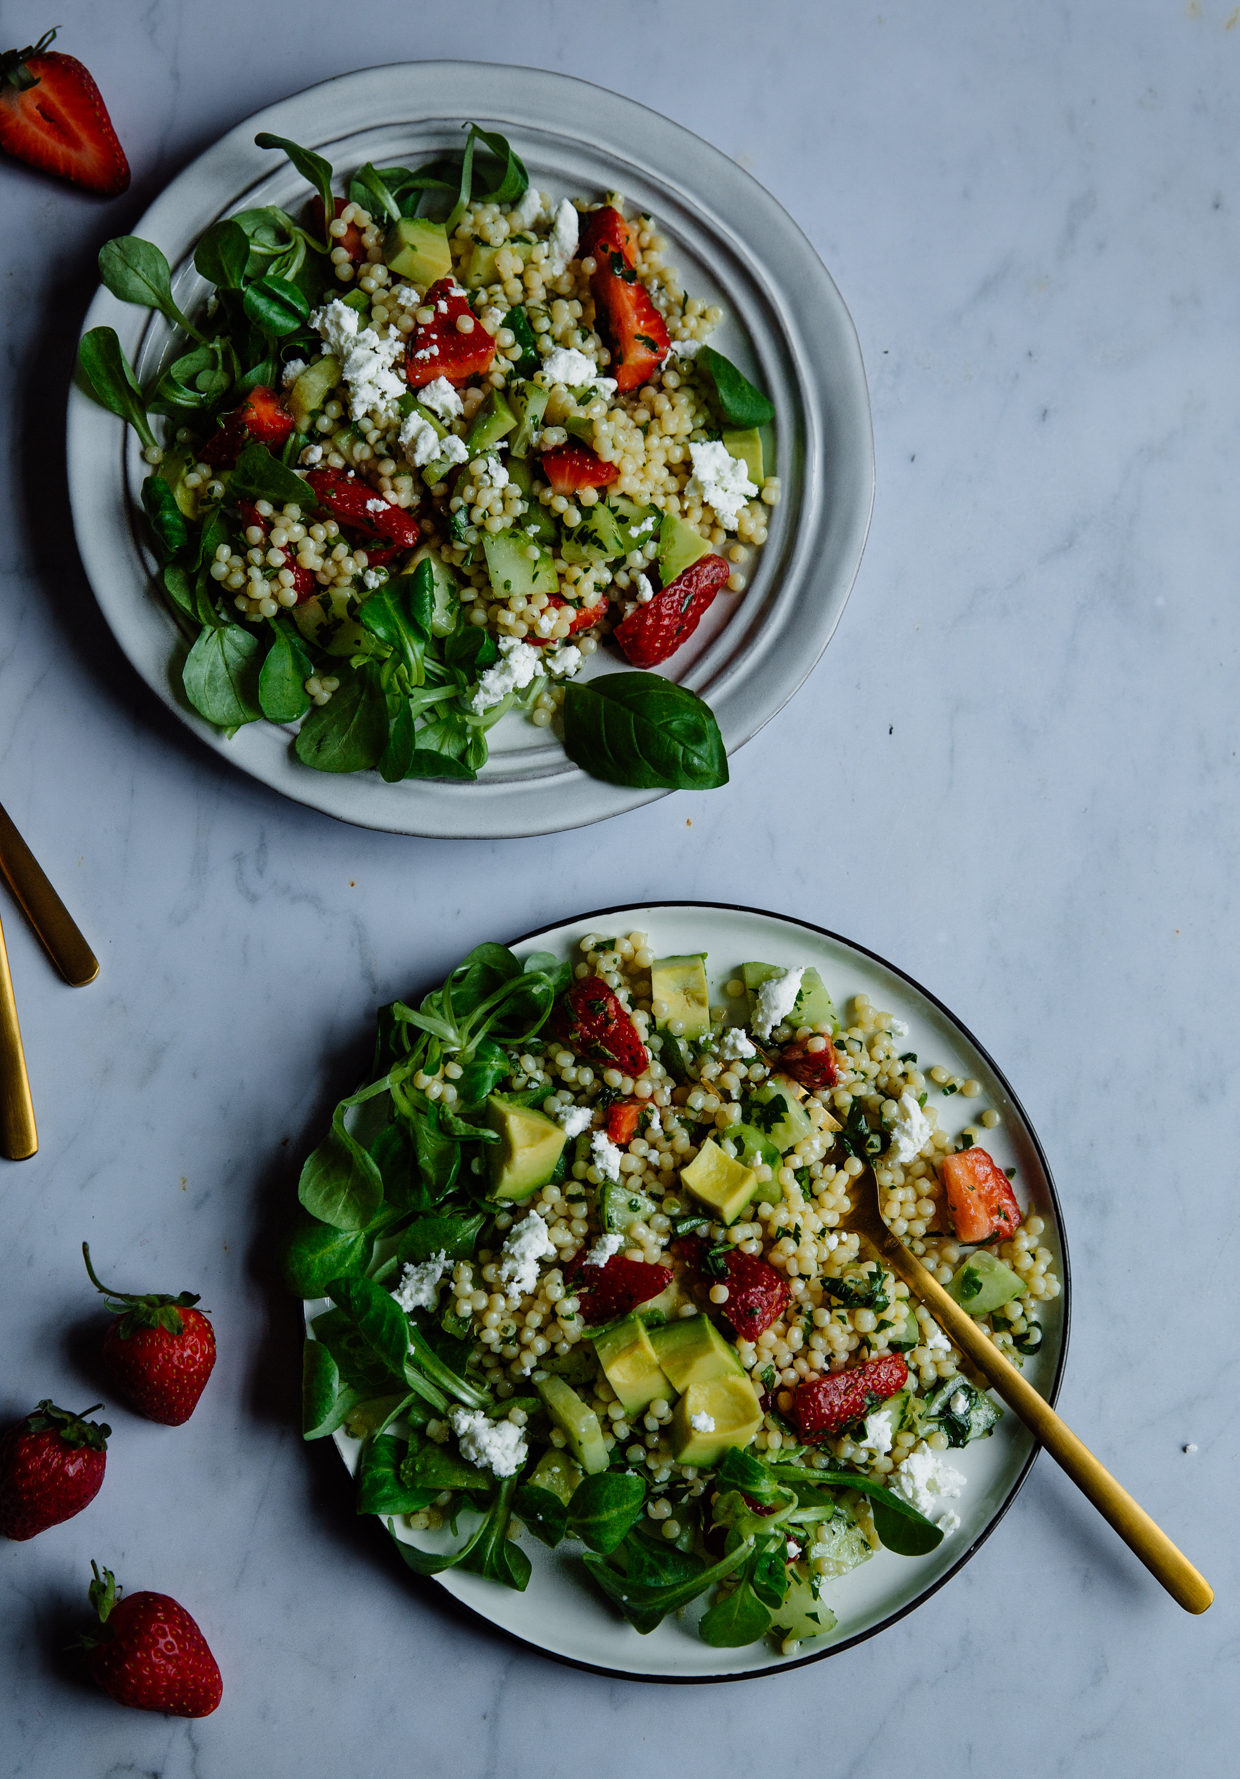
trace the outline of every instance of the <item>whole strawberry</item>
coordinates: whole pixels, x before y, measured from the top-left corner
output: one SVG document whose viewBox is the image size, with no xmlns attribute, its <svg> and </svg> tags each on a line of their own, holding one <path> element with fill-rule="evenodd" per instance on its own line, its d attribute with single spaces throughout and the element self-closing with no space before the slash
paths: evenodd
<svg viewBox="0 0 1240 1779">
<path fill-rule="evenodd" d="M 100 1628 L 79 1640 L 87 1649 L 87 1667 L 92 1677 L 111 1698 L 127 1706 L 192 1718 L 205 1717 L 218 1707 L 223 1692 L 219 1668 L 196 1622 L 176 1601 L 165 1595 L 145 1590 L 122 1598 L 111 1571 L 92 1562 L 94 1576 L 88 1595 L 98 1614 Z"/>
<path fill-rule="evenodd" d="M 77 1416 L 45 1400 L 20 1425 L 9 1430 L 0 1442 L 0 1533 L 12 1540 L 25 1540 L 79 1513 L 96 1495 L 102 1483 L 106 1465 L 106 1442 L 111 1430 L 106 1424 L 87 1422 L 84 1417 L 103 1405 L 97 1404 Z"/>
<path fill-rule="evenodd" d="M 116 1313 L 104 1337 L 103 1361 L 117 1388 L 133 1408 L 151 1420 L 166 1425 L 182 1425 L 191 1415 L 216 1362 L 215 1331 L 203 1313 L 194 1308 L 199 1296 L 185 1291 L 175 1298 L 165 1294 L 136 1295 L 109 1291 L 98 1279 L 91 1264 L 88 1244 L 82 1245 L 89 1277 Z"/>
</svg>

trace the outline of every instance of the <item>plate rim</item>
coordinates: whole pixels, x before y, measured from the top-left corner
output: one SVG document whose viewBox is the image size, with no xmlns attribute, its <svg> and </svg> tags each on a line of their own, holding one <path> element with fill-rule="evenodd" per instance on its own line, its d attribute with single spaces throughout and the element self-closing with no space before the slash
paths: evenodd
<svg viewBox="0 0 1240 1779">
<path fill-rule="evenodd" d="M 830 321 L 835 368 L 818 370 L 804 349 L 804 318 L 778 282 L 755 287 L 755 298 L 769 303 L 777 317 L 779 343 L 795 367 L 794 391 L 813 432 L 817 461 L 831 440 L 822 428 L 832 418 L 845 444 L 845 469 L 832 485 L 840 517 L 839 549 L 824 587 L 807 559 L 793 563 L 799 602 L 784 607 L 784 622 L 794 622 L 804 599 L 821 607 L 826 620 L 812 655 L 794 648 L 788 634 L 777 640 L 776 655 L 784 664 L 758 710 L 747 708 L 743 681 L 731 715 L 730 753 L 736 753 L 799 692 L 834 635 L 858 575 L 872 520 L 876 483 L 872 405 L 856 325 L 834 279 L 808 235 L 779 200 L 715 144 L 639 100 L 558 70 L 445 58 L 432 61 L 383 64 L 336 74 L 286 95 L 225 130 L 161 189 L 132 227 L 156 239 L 169 232 L 166 218 L 150 219 L 177 191 L 186 206 L 206 169 L 208 199 L 228 210 L 247 182 L 235 167 L 223 178 L 226 163 L 256 154 L 249 140 L 256 128 L 275 127 L 315 95 L 325 113 L 313 139 L 356 134 L 373 125 L 331 118 L 332 90 L 353 107 L 370 88 L 390 103 L 391 82 L 412 77 L 498 80 L 518 111 L 520 86 L 533 80 L 609 107 L 609 136 L 602 154 L 697 201 L 697 214 L 730 251 L 735 239 L 758 264 L 779 265 L 777 254 L 762 255 L 762 230 L 774 230 L 812 270 L 812 300 Z M 656 801 L 669 792 L 613 785 L 577 770 L 465 787 L 476 794 L 466 803 L 428 782 L 420 799 L 382 801 L 386 788 L 368 783 L 349 808 L 349 793 L 308 778 L 279 744 L 249 758 L 185 706 L 171 683 L 176 638 L 156 658 L 143 601 L 152 599 L 140 551 L 135 554 L 124 445 L 101 478 L 97 450 L 115 420 L 73 381 L 67 409 L 69 492 L 80 556 L 106 622 L 137 675 L 192 733 L 231 765 L 289 800 L 354 826 L 427 838 L 525 838 L 586 826 Z M 701 169 L 686 187 L 679 184 L 670 155 L 634 148 L 620 155 L 609 137 L 641 143 L 640 120 L 656 120 L 659 131 L 714 166 L 715 186 Z M 82 327 L 112 323 L 130 348 L 142 338 L 152 316 L 120 302 L 99 286 Z M 740 183 L 760 218 L 758 242 L 750 246 L 749 225 L 720 233 L 721 179 Z M 419 87 L 400 105 L 401 120 L 414 125 L 441 112 Z M 97 527 L 88 488 L 101 480 L 108 485 L 103 507 L 121 506 L 106 528 Z M 721 658 L 711 676 L 726 698 L 737 664 Z M 825 539 L 829 522 L 816 495 L 815 537 Z M 190 249 L 173 225 L 178 263 Z M 105 590 L 122 577 L 128 583 L 117 597 Z M 490 91 L 479 94 L 483 109 L 502 95 Z M 749 306 L 736 319 L 749 332 Z M 778 600 L 783 581 L 769 590 Z"/>
<path fill-rule="evenodd" d="M 894 974 L 939 1011 L 984 1061 L 1001 1084 L 1033 1146 L 1047 1186 L 1061 1257 L 1061 1341 L 1046 1399 L 1053 1408 L 1062 1387 L 1070 1341 L 1072 1297 L 1072 1270 L 1057 1187 L 1040 1137 L 1003 1070 L 957 1014 L 907 972 L 871 948 L 813 921 L 745 904 L 684 898 L 625 903 L 586 911 L 543 923 L 507 942 L 513 949 L 561 928 L 629 913 L 656 915 L 664 909 L 747 915 L 799 927 L 850 949 Z M 523 1648 L 576 1670 L 633 1683 L 695 1686 L 764 1680 L 814 1665 L 853 1648 L 886 1631 L 926 1603 L 977 1554 L 1017 1500 L 1043 1447 L 1035 1440 L 999 1508 L 946 1571 L 915 1597 L 875 1624 L 825 1648 L 804 1655 L 778 1659 L 760 1668 L 714 1674 L 671 1674 L 614 1668 L 551 1649 L 491 1618 L 450 1590 L 444 1577 L 417 1577 L 401 1562 L 401 1572 L 412 1581 L 434 1584 L 437 1599 L 447 1599 L 455 1610 Z M 387 1531 L 391 1544 L 399 1542 Z"/>
</svg>

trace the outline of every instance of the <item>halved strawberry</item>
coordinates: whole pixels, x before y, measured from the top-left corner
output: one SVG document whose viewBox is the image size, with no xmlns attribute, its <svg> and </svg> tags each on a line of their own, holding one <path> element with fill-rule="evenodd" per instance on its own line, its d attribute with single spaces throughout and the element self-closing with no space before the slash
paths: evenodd
<svg viewBox="0 0 1240 1779">
<path fill-rule="evenodd" d="M 84 65 L 73 57 L 46 49 L 58 33 L 53 28 L 34 45 L 0 55 L 0 148 L 29 165 L 67 179 L 105 197 L 116 197 L 130 186 L 130 169 L 96 84 Z"/>
<path fill-rule="evenodd" d="M 985 1150 L 975 1147 L 943 1157 L 938 1167 L 946 1190 L 948 1209 L 955 1234 L 959 1240 L 971 1244 L 985 1242 L 996 1236 L 1006 1237 L 1013 1234 L 1022 1221 L 1022 1213 L 1007 1177 Z"/>
<path fill-rule="evenodd" d="M 672 1282 L 673 1274 L 670 1268 L 650 1263 L 633 1261 L 619 1254 L 610 1257 L 603 1266 L 587 1264 L 584 1257 L 588 1250 L 582 1249 L 564 1269 L 566 1278 L 574 1282 L 573 1289 L 580 1296 L 581 1314 L 587 1324 L 598 1325 L 628 1314 L 641 1303 L 659 1295 Z"/>
<path fill-rule="evenodd" d="M 903 1356 L 892 1354 L 835 1373 L 821 1374 L 807 1378 L 796 1388 L 791 1414 L 806 1442 L 836 1435 L 865 1416 L 875 1406 L 898 1392 L 907 1381 L 908 1368 Z"/>
<path fill-rule="evenodd" d="M 724 1254 L 716 1250 L 714 1259 L 710 1260 L 711 1244 L 702 1237 L 681 1238 L 675 1249 L 686 1261 L 703 1287 L 721 1284 L 727 1286 L 728 1298 L 718 1313 L 730 1321 L 738 1338 L 752 1342 L 782 1315 L 787 1306 L 790 1293 L 786 1278 L 761 1256 L 745 1254 L 734 1248 Z"/>
<path fill-rule="evenodd" d="M 607 486 L 619 477 L 618 465 L 603 462 L 587 445 L 571 441 L 541 457 L 542 471 L 555 494 L 570 497 L 581 489 Z"/>
<path fill-rule="evenodd" d="M 567 633 L 571 637 L 595 626 L 606 616 L 608 605 L 607 597 L 602 597 L 595 604 L 575 610 Z M 558 637 L 540 636 L 534 630 L 524 639 L 533 646 L 548 646 L 564 639 Z M 550 594 L 546 610 L 574 610 L 559 594 Z"/>
<path fill-rule="evenodd" d="M 629 661 L 636 667 L 647 668 L 665 661 L 689 638 L 718 592 L 726 583 L 731 572 L 728 563 L 719 555 L 709 554 L 698 559 L 645 604 L 639 605 L 615 628 L 615 638 Z"/>
<path fill-rule="evenodd" d="M 839 1078 L 839 1060 L 830 1039 L 824 1039 L 824 1048 L 814 1051 L 807 1050 L 805 1043 L 795 1042 L 784 1047 L 779 1056 L 779 1068 L 810 1091 L 836 1086 Z"/>
<path fill-rule="evenodd" d="M 365 551 L 369 565 L 374 566 L 386 562 L 399 553 L 416 547 L 420 534 L 418 521 L 405 509 L 390 504 L 368 484 L 348 473 L 330 468 L 312 468 L 305 478 L 326 511 L 345 529 L 347 541 L 360 545 Z"/>
<path fill-rule="evenodd" d="M 347 252 L 352 263 L 358 265 L 366 261 L 367 255 L 360 229 L 350 221 L 343 236 L 330 238 L 332 247 L 341 247 Z M 308 209 L 312 230 L 319 238 L 326 238 L 326 226 L 324 206 L 321 198 L 317 196 L 309 202 Z M 334 218 L 339 219 L 349 203 L 343 198 L 336 197 L 334 204 Z"/>
<path fill-rule="evenodd" d="M 641 1077 L 648 1065 L 648 1054 L 627 1011 L 610 985 L 599 976 L 587 976 L 573 982 L 553 1013 L 551 1023 L 552 1031 L 577 1053 L 616 1067 L 633 1078 Z"/>
<path fill-rule="evenodd" d="M 227 415 L 217 431 L 200 449 L 199 459 L 217 468 L 231 468 L 248 442 L 256 440 L 274 451 L 281 449 L 295 428 L 295 421 L 279 394 L 268 386 L 259 385 L 250 390 L 239 406 Z"/>
<path fill-rule="evenodd" d="M 451 278 L 437 281 L 426 293 L 423 306 L 435 310 L 432 322 L 419 325 L 409 341 L 405 368 L 410 385 L 417 389 L 443 376 L 454 385 L 490 371 L 496 349 L 495 341 L 474 315 L 466 295 Z M 471 324 L 469 331 L 461 332 L 457 323 L 467 316 Z"/>
<path fill-rule="evenodd" d="M 596 325 L 611 351 L 610 371 L 620 392 L 630 392 L 649 380 L 666 355 L 671 342 L 666 324 L 635 270 L 636 248 L 630 227 L 614 208 L 608 207 L 590 214 L 578 253 L 597 261 L 590 282 L 596 310 Z"/>
<path fill-rule="evenodd" d="M 643 1107 L 642 1101 L 623 1101 L 612 1104 L 607 1110 L 605 1129 L 608 1139 L 618 1147 L 626 1147 L 636 1135 Z"/>
</svg>

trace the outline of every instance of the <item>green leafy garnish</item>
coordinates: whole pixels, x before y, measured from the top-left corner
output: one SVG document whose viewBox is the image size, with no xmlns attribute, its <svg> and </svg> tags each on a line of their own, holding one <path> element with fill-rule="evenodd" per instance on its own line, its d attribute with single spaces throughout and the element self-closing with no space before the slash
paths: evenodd
<svg viewBox="0 0 1240 1779">
<path fill-rule="evenodd" d="M 609 674 L 590 681 L 569 681 L 563 709 L 565 750 L 575 763 L 608 782 L 637 788 L 706 789 L 727 784 L 729 776 L 726 754 L 715 718 L 706 703 L 691 691 L 655 674 L 637 672 Z"/>
<path fill-rule="evenodd" d="M 704 346 L 693 360 L 695 368 L 699 369 L 724 421 L 731 429 L 746 430 L 771 422 L 775 415 L 773 404 L 725 357 L 709 346 Z"/>
</svg>

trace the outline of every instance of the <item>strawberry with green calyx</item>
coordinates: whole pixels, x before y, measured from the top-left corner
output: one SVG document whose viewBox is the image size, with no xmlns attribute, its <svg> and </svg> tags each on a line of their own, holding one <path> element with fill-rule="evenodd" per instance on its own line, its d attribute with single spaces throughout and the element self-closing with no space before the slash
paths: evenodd
<svg viewBox="0 0 1240 1779">
<path fill-rule="evenodd" d="M 205 1314 L 194 1308 L 200 1297 L 185 1291 L 175 1298 L 166 1294 L 135 1295 L 111 1291 L 98 1280 L 91 1263 L 88 1244 L 83 1242 L 83 1252 L 90 1280 L 109 1300 L 109 1308 L 116 1312 L 103 1340 L 103 1361 L 120 1392 L 138 1412 L 163 1425 L 182 1425 L 191 1415 L 216 1363 L 215 1333 Z"/>
<path fill-rule="evenodd" d="M 96 84 L 86 68 L 73 57 L 48 49 L 58 32 L 52 28 L 34 45 L 0 54 L 0 149 L 36 168 L 67 179 L 105 197 L 115 197 L 128 189 L 130 169 Z"/>
<path fill-rule="evenodd" d="M 145 1590 L 123 1597 L 111 1571 L 92 1562 L 93 1577 L 88 1596 L 99 1617 L 99 1629 L 79 1637 L 78 1644 L 87 1650 L 87 1667 L 92 1677 L 111 1698 L 127 1706 L 192 1718 L 204 1717 L 217 1709 L 223 1693 L 219 1669 L 202 1633 L 192 1616 L 171 1597 Z"/>
<path fill-rule="evenodd" d="M 84 1417 L 103 1405 L 97 1403 L 80 1414 L 64 1411 L 45 1398 L 23 1422 L 8 1431 L 0 1442 L 0 1534 L 14 1540 L 26 1540 L 82 1511 L 100 1490 L 106 1466 L 106 1442 L 112 1429 L 106 1424 L 89 1422 Z"/>
</svg>

